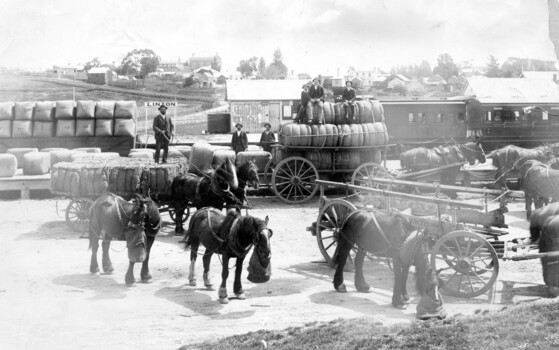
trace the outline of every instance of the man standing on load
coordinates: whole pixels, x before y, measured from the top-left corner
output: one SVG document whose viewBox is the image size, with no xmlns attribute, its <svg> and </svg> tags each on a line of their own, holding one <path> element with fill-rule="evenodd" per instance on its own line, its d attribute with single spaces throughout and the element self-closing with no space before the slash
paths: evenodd
<svg viewBox="0 0 559 350">
<path fill-rule="evenodd" d="M 246 151 L 248 148 L 248 139 L 246 134 L 242 129 L 243 125 L 241 123 L 237 123 L 236 128 L 237 130 L 233 132 L 231 143 L 231 147 L 235 152 L 235 154 Z"/>
<path fill-rule="evenodd" d="M 160 114 L 154 118 L 153 125 L 153 129 L 155 134 L 156 144 L 156 150 L 154 156 L 155 163 L 159 163 L 160 150 L 163 149 L 162 163 L 166 163 L 167 159 L 169 144 L 174 132 L 174 126 L 172 120 L 166 114 L 167 107 L 162 103 L 158 109 Z"/>
<path fill-rule="evenodd" d="M 309 100 L 307 114 L 309 121 L 312 119 L 314 124 L 324 124 L 324 115 L 323 106 L 325 94 L 324 88 L 318 84 L 320 83 L 318 78 L 313 78 L 313 85 L 309 89 L 308 94 Z M 316 114 L 318 114 L 318 118 L 315 118 L 315 113 L 313 113 L 313 106 L 319 109 Z"/>
<path fill-rule="evenodd" d="M 355 121 L 355 103 L 356 95 L 355 91 L 352 87 L 352 81 L 346 81 L 346 87 L 343 91 L 342 94 L 343 105 L 345 109 L 345 116 L 346 120 Z"/>
</svg>

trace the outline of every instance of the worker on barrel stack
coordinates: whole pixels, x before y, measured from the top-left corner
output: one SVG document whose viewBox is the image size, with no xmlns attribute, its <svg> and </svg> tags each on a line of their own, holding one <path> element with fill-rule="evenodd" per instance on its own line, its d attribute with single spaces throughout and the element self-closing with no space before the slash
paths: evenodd
<svg viewBox="0 0 559 350">
<path fill-rule="evenodd" d="M 310 85 L 312 85 L 310 82 L 308 83 L 303 84 L 301 94 L 300 102 L 297 109 L 297 115 L 295 119 L 295 123 L 306 123 L 307 121 L 307 110 L 309 102 L 308 90 Z"/>
<path fill-rule="evenodd" d="M 349 121 L 350 123 L 355 122 L 355 105 L 356 95 L 355 91 L 352 87 L 352 81 L 346 81 L 346 88 L 343 90 L 342 95 L 343 104 L 345 111 L 345 119 Z"/>
<path fill-rule="evenodd" d="M 153 125 L 153 129 L 155 134 L 156 146 L 156 150 L 154 156 L 155 163 L 159 163 L 160 151 L 163 147 L 162 163 L 166 163 L 168 154 L 169 144 L 173 135 L 174 131 L 174 126 L 172 120 L 166 115 L 167 107 L 162 103 L 158 109 L 160 114 L 154 118 Z"/>
<path fill-rule="evenodd" d="M 324 115 L 323 106 L 325 97 L 325 93 L 324 89 L 320 84 L 319 78 L 313 78 L 313 85 L 309 88 L 308 95 L 309 99 L 307 115 L 309 122 L 312 118 L 312 123 L 317 124 L 324 124 Z M 317 113 L 313 113 L 313 107 L 317 109 Z"/>
</svg>

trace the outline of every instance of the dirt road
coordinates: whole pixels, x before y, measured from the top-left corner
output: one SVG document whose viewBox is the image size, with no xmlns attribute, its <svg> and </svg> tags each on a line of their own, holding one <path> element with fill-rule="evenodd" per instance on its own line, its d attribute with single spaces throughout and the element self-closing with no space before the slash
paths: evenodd
<svg viewBox="0 0 559 350">
<path fill-rule="evenodd" d="M 406 310 L 397 310 L 390 306 L 391 297 L 392 273 L 383 261 L 367 263 L 367 277 L 373 288 L 369 294 L 357 293 L 353 285 L 353 273 L 344 274 L 349 291 L 346 295 L 335 292 L 332 286 L 333 271 L 324 264 L 315 239 L 305 228 L 315 221 L 318 213 L 316 201 L 300 206 L 287 206 L 273 198 L 255 198 L 251 214 L 262 218 L 269 214 L 272 229 L 273 273 L 271 281 L 265 284 L 253 284 L 246 280 L 246 266 L 242 277 L 247 299 L 243 301 L 233 299 L 225 306 L 217 302 L 217 290 L 207 291 L 200 282 L 198 287 L 190 287 L 187 280 L 188 255 L 172 234 L 172 225 L 165 227 L 157 238 L 152 250 L 151 267 L 152 283 L 126 287 L 123 278 L 128 264 L 124 242 L 113 242 L 111 253 L 115 271 L 112 275 L 90 275 L 88 241 L 70 230 L 64 221 L 64 209 L 69 201 L 52 199 L 30 200 L 0 200 L 2 228 L 0 239 L 0 337 L 3 349 L 175 349 L 182 345 L 260 329 L 280 329 L 316 321 L 326 321 L 338 318 L 371 317 L 384 324 L 409 323 L 415 318 L 415 302 Z M 498 280 L 493 291 L 475 299 L 460 299 L 445 297 L 448 314 L 466 314 L 487 309 L 497 309 L 509 304 L 545 297 L 539 262 L 532 260 L 525 262 L 502 262 Z M 522 203 L 511 203 L 507 219 L 513 233 L 522 234 L 528 225 L 523 219 Z M 213 283 L 220 283 L 220 260 L 214 256 L 212 263 Z M 201 283 L 202 268 L 200 258 L 195 270 Z M 409 280 L 409 290 L 414 291 L 412 276 Z M 228 284 L 229 294 L 233 295 L 231 279 Z M 134 272 L 139 279 L 139 265 Z"/>
</svg>

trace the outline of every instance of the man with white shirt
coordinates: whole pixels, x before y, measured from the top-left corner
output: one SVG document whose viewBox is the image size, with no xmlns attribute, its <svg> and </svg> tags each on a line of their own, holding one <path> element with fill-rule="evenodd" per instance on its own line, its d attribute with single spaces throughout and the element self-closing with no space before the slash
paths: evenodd
<svg viewBox="0 0 559 350">
<path fill-rule="evenodd" d="M 153 125 L 153 129 L 155 134 L 156 146 L 156 150 L 154 156 L 155 163 L 159 163 L 160 150 L 163 149 L 162 163 L 166 163 L 167 159 L 169 144 L 173 134 L 174 130 L 174 126 L 171 119 L 166 114 L 167 107 L 163 104 L 158 108 L 159 114 L 154 118 Z"/>
<path fill-rule="evenodd" d="M 236 154 L 240 152 L 246 151 L 248 147 L 248 139 L 246 134 L 242 129 L 242 124 L 238 123 L 236 125 L 236 130 L 237 131 L 233 132 L 231 143 L 231 146 L 233 150 L 234 150 Z"/>
</svg>

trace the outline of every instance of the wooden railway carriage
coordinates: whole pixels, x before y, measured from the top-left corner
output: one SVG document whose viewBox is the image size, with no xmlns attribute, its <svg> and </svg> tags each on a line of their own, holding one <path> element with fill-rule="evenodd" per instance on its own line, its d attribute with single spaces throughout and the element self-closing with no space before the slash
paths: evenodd
<svg viewBox="0 0 559 350">
<path fill-rule="evenodd" d="M 265 180 L 279 199 L 289 204 L 306 202 L 314 196 L 318 190 L 318 186 L 314 181 L 320 178 L 324 179 L 334 175 L 356 175 L 364 167 L 380 163 L 383 157 L 382 152 L 386 150 L 388 143 L 388 133 L 384 119 L 384 112 L 381 103 L 377 100 L 356 102 L 355 119 L 347 120 L 341 103 L 336 104 L 325 102 L 324 107 L 325 124 L 321 125 L 293 124 L 285 124 L 279 132 L 279 143 L 275 148 L 274 154 L 264 170 Z"/>
</svg>

